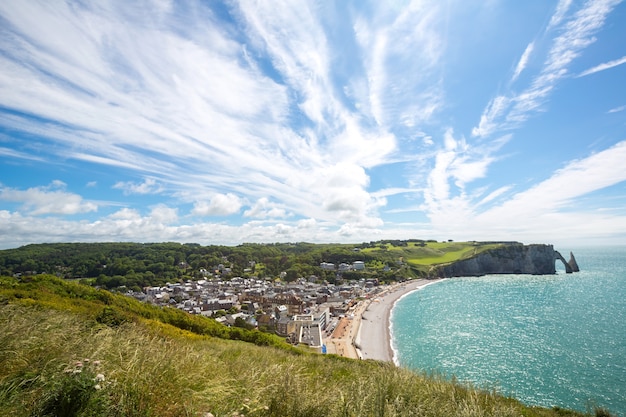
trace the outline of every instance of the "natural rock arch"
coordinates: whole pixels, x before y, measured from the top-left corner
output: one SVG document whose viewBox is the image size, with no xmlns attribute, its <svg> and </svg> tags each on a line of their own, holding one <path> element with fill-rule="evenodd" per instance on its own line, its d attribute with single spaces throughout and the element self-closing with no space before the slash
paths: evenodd
<svg viewBox="0 0 626 417">
<path fill-rule="evenodd" d="M 555 261 L 557 260 L 561 260 L 565 267 L 565 269 L 566 273 L 579 272 L 579 268 L 572 252 L 570 252 L 570 260 L 566 261 L 564 257 L 560 254 L 560 252 L 555 250 Z"/>
</svg>

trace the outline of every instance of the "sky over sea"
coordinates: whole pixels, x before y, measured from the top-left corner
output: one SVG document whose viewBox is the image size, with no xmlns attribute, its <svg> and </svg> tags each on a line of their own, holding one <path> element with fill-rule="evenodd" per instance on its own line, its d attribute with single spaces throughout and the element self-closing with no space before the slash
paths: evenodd
<svg viewBox="0 0 626 417">
<path fill-rule="evenodd" d="M 0 2 L 0 249 L 41 242 L 76 241 L 194 242 L 204 244 L 237 244 L 245 242 L 358 242 L 383 239 L 517 240 L 527 243 L 626 244 L 626 4 L 618 0 L 533 0 L 247 1 L 144 0 L 132 1 L 8 0 Z"/>
</svg>

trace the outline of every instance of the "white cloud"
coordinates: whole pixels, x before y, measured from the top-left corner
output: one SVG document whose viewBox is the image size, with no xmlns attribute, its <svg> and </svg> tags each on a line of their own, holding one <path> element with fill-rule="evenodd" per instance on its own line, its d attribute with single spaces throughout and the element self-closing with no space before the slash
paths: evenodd
<svg viewBox="0 0 626 417">
<path fill-rule="evenodd" d="M 371 192 L 372 197 L 377 198 L 392 196 L 400 194 L 416 194 L 420 193 L 424 190 L 420 188 L 409 188 L 393 187 L 389 188 L 381 189 L 372 193 Z"/>
<path fill-rule="evenodd" d="M 306 1 L 260 2 L 228 2 L 225 6 L 233 20 L 220 21 L 210 9 L 214 3 L 191 0 L 192 12 L 169 0 L 148 0 L 138 3 L 92 3 L 0 2 L 0 106 L 10 111 L 0 113 L 0 126 L 16 133 L 10 147 L 0 147 L 0 155 L 21 163 L 61 161 L 102 165 L 131 175 L 113 186 L 127 194 L 167 194 L 183 204 L 194 204 L 189 216 L 181 216 L 175 207 L 160 205 L 145 209 L 126 208 L 94 222 L 53 219 L 42 228 L 36 215 L 93 212 L 102 204 L 85 200 L 58 184 L 21 191 L 4 187 L 1 192 L 23 207 L 20 213 L 0 212 L 0 231 L 20 231 L 26 240 L 38 238 L 28 227 L 46 229 L 40 240 L 62 240 L 62 236 L 91 240 L 124 239 L 165 240 L 236 243 L 244 241 L 369 239 L 378 236 L 384 223 L 378 212 L 399 194 L 426 201 L 413 209 L 431 216 L 435 228 L 447 224 L 469 230 L 473 214 L 489 209 L 512 193 L 514 186 L 495 184 L 496 191 L 469 189 L 469 184 L 484 177 L 500 146 L 512 137 L 495 135 L 518 126 L 546 101 L 557 82 L 566 76 L 572 61 L 591 43 L 616 1 L 575 2 L 559 0 L 547 30 L 552 43 L 545 48 L 541 36 L 527 46 L 512 74 L 514 82 L 523 72 L 532 81 L 518 92 L 504 91 L 490 99 L 471 135 L 491 139 L 470 141 L 450 130 L 436 141 L 438 116 L 450 107 L 445 92 L 450 62 L 444 58 L 451 15 L 442 2 L 414 0 L 398 6 L 374 1 L 363 7 L 323 6 Z M 412 236 L 433 231 L 418 222 L 413 228 L 385 223 L 385 236 Z M 193 216 L 227 216 L 241 213 L 248 222 L 237 226 L 205 222 Z M 395 178 L 369 177 L 381 173 L 410 176 L 406 186 Z M 539 74 L 531 74 L 540 53 L 549 50 Z M 198 224 L 179 224 L 192 217 Z M 34 139 L 27 144 L 19 135 Z"/>
<path fill-rule="evenodd" d="M 613 68 L 622 64 L 626 63 L 626 55 L 624 57 L 604 63 L 598 65 L 589 69 L 584 71 L 577 76 L 582 77 L 602 71 Z"/>
<path fill-rule="evenodd" d="M 266 48 L 274 64 L 282 73 L 287 83 L 304 95 L 299 103 L 300 107 L 311 120 L 316 123 L 325 124 L 325 114 L 329 105 L 332 105 L 332 97 L 322 93 L 321 89 L 330 87 L 328 78 L 329 64 L 326 35 L 319 23 L 315 8 L 311 3 L 300 1 L 285 1 L 277 3 L 242 2 L 237 5 L 249 28 L 248 35 L 252 41 Z M 326 102 L 330 97 L 330 103 Z"/>
<path fill-rule="evenodd" d="M 128 208 L 123 208 L 108 216 L 109 219 L 122 220 L 138 220 L 141 218 L 140 214 L 137 210 Z"/>
<path fill-rule="evenodd" d="M 444 147 L 436 153 L 434 165 L 428 176 L 428 183 L 424 193 L 426 208 L 431 217 L 438 216 L 441 211 L 447 211 L 447 207 L 451 204 L 459 205 L 461 201 L 465 199 L 465 188 L 467 184 L 475 180 L 486 176 L 488 166 L 495 160 L 490 154 L 501 145 L 496 143 L 493 148 L 482 146 L 473 148 L 468 145 L 464 137 L 455 140 L 453 131 L 450 127 L 444 134 Z M 451 182 L 455 185 L 454 191 Z"/>
<path fill-rule="evenodd" d="M 615 113 L 623 111 L 626 109 L 626 105 L 621 105 L 623 106 L 619 106 L 611 109 L 606 113 Z"/>
<path fill-rule="evenodd" d="M 277 204 L 272 202 L 268 198 L 264 197 L 259 199 L 258 199 L 250 209 L 246 210 L 243 214 L 245 217 L 260 218 L 284 218 L 290 215 L 284 208 Z"/>
<path fill-rule="evenodd" d="M 2 147 L 0 147 L 0 155 L 9 157 L 43 162 L 44 160 L 43 158 L 39 157 L 23 152 L 17 151 L 18 150 Z"/>
<path fill-rule="evenodd" d="M 64 183 L 55 179 L 49 186 L 33 187 L 25 190 L 21 190 L 7 187 L 0 187 L 0 201 L 12 202 L 21 204 L 23 210 L 27 211 L 32 215 L 58 214 L 65 215 L 69 215 L 97 211 L 98 206 L 95 202 L 83 201 L 82 196 L 72 193 L 66 192 Z"/>
<path fill-rule="evenodd" d="M 487 211 L 483 216 L 492 217 L 496 212 L 501 216 L 506 216 L 511 219 L 524 216 L 528 213 L 541 213 L 550 212 L 569 207 L 574 199 L 593 192 L 621 182 L 626 181 L 626 166 L 623 162 L 626 157 L 626 140 L 584 159 L 570 162 L 566 167 L 555 172 L 553 176 L 526 191 L 519 193 L 501 206 Z"/>
<path fill-rule="evenodd" d="M 118 182 L 112 187 L 116 189 L 121 189 L 125 195 L 134 194 L 156 194 L 164 191 L 160 184 L 158 184 L 156 180 L 152 178 L 146 178 L 143 182 L 139 183 L 131 182 Z"/>
<path fill-rule="evenodd" d="M 386 200 L 383 196 L 368 192 L 370 179 L 364 168 L 354 163 L 341 163 L 308 173 L 298 188 L 307 190 L 309 199 L 317 211 L 314 217 L 332 222 L 350 222 L 358 224 L 371 223 L 372 219 L 378 219 L 378 209 L 386 204 Z"/>
<path fill-rule="evenodd" d="M 539 74 L 535 77 L 527 88 L 518 94 L 499 95 L 490 102 L 480 118 L 479 125 L 472 130 L 473 136 L 486 137 L 500 130 L 506 130 L 516 128 L 530 117 L 532 113 L 538 110 L 552 91 L 557 82 L 566 76 L 568 72 L 568 66 L 581 54 L 584 49 L 595 41 L 594 35 L 603 26 L 607 16 L 621 0 L 602 0 L 585 3 L 582 8 L 577 11 L 571 19 L 565 22 L 560 35 L 553 39 L 548 55 Z M 552 23 L 561 22 L 565 12 L 570 6 L 570 2 L 560 2 L 554 15 L 559 15 Z"/>
<path fill-rule="evenodd" d="M 317 222 L 316 220 L 312 218 L 307 218 L 309 219 L 302 219 L 297 222 L 297 227 L 300 229 L 311 229 L 316 227 L 317 226 Z"/>
<path fill-rule="evenodd" d="M 624 235 L 615 234 L 616 230 L 626 224 L 626 217 L 622 209 L 606 210 L 593 209 L 584 199 L 593 193 L 626 181 L 626 166 L 622 163 L 626 156 L 626 140 L 582 159 L 569 162 L 565 167 L 557 171 L 549 178 L 525 190 L 512 194 L 514 187 L 510 185 L 501 186 L 482 198 L 485 188 L 472 195 L 466 194 L 462 185 L 465 180 L 470 181 L 483 175 L 484 165 L 470 166 L 470 174 L 467 178 L 455 171 L 455 164 L 465 165 L 464 155 L 457 153 L 460 140 L 452 138 L 452 132 L 448 130 L 447 147 L 438 153 L 435 165 L 429 177 L 428 187 L 424 193 L 425 205 L 417 209 L 425 210 L 431 221 L 432 229 L 456 239 L 474 239 L 476 235 L 486 239 L 536 241 L 543 241 L 548 234 L 556 242 L 585 239 L 589 242 L 600 243 L 602 237 L 609 239 L 623 239 Z M 451 181 L 461 181 L 453 191 Z M 599 208 L 603 203 L 598 199 Z"/>
<path fill-rule="evenodd" d="M 532 43 L 529 43 L 522 55 L 515 69 L 514 73 L 512 77 L 512 81 L 515 81 L 521 73 L 526 67 L 531 54 L 534 48 L 534 42 L 530 42 Z"/>
<path fill-rule="evenodd" d="M 505 96 L 500 95 L 491 100 L 481 116 L 480 121 L 478 126 L 473 128 L 472 135 L 482 137 L 489 136 L 499 128 L 500 128 L 498 121 L 505 113 L 508 109 L 512 100 Z"/>
<path fill-rule="evenodd" d="M 410 1 L 398 11 L 386 2 L 373 2 L 371 15 L 358 15 L 354 25 L 355 35 L 365 64 L 366 80 L 362 83 L 354 83 L 359 100 L 380 126 L 402 126 L 411 128 L 427 121 L 443 106 L 444 96 L 442 81 L 439 75 L 441 59 L 445 49 L 445 42 L 441 34 L 445 19 L 439 2 Z"/>
<path fill-rule="evenodd" d="M 199 201 L 195 203 L 192 212 L 193 215 L 206 216 L 226 216 L 238 213 L 242 206 L 242 200 L 237 196 L 231 193 L 224 194 L 215 194 L 207 201 Z"/>
<path fill-rule="evenodd" d="M 93 222 L 82 221 L 78 222 L 61 218 L 43 218 L 0 210 L 0 249 L 36 242 L 56 242 L 79 241 L 96 242 L 117 241 L 150 242 L 172 241 L 184 243 L 217 244 L 234 245 L 243 242 L 256 242 L 260 243 L 275 242 L 312 241 L 353 242 L 355 237 L 365 240 L 372 240 L 381 232 L 374 228 L 351 226 L 356 235 L 348 236 L 338 228 L 310 219 L 302 219 L 294 222 L 264 223 L 253 221 L 236 226 L 221 223 L 199 222 L 191 224 L 175 224 L 175 213 L 166 207 L 157 207 L 146 215 L 141 215 L 137 210 L 125 208 Z"/>
<path fill-rule="evenodd" d="M 477 206 L 480 206 L 490 202 L 496 199 L 506 193 L 513 188 L 511 187 L 513 186 L 507 185 L 499 188 L 490 193 L 485 197 L 481 199 Z"/>
<path fill-rule="evenodd" d="M 466 196 L 449 197 L 437 202 L 430 214 L 431 219 L 435 227 L 440 233 L 448 233 L 456 239 L 470 239 L 478 235 L 494 239 L 540 241 L 548 235 L 556 241 L 578 240 L 584 239 L 598 244 L 601 236 L 611 239 L 620 239 L 625 236 L 614 233 L 626 224 L 626 217 L 623 210 L 604 211 L 586 207 L 579 201 L 592 193 L 626 181 L 626 166 L 622 163 L 626 155 L 626 141 L 580 160 L 572 161 L 549 178 L 524 191 L 518 192 L 497 205 L 488 205 L 504 194 L 513 191 L 511 186 L 500 187 L 475 204 Z"/>
<path fill-rule="evenodd" d="M 386 16 L 394 26 L 388 36 L 401 38 L 385 56 L 384 69 L 397 81 L 376 87 L 387 104 L 400 97 L 404 105 L 386 110 L 387 126 L 376 125 L 366 106 L 359 110 L 347 101 L 333 71 L 337 54 L 330 49 L 323 10 L 308 3 L 286 2 L 282 5 L 244 2 L 230 5 L 243 30 L 239 32 L 216 19 L 204 4 L 196 4 L 197 17 L 181 13 L 174 2 L 159 2 L 160 7 L 145 7 L 145 15 L 137 15 L 124 4 L 58 6 L 29 4 L 0 5 L 0 12 L 15 43 L 1 43 L 4 54 L 0 54 L 0 104 L 15 111 L 15 115 L 2 114 L 4 126 L 55 142 L 55 147 L 45 147 L 49 161 L 60 157 L 131 170 L 145 179 L 141 182 L 121 181 L 113 186 L 127 194 L 151 194 L 174 190 L 189 200 L 206 190 L 218 194 L 244 195 L 252 202 L 264 197 L 270 188 L 279 210 L 270 215 L 292 214 L 338 221 L 333 208 L 343 205 L 333 191 L 306 187 L 338 163 L 367 168 L 387 163 L 398 149 L 397 137 L 388 129 L 398 121 L 409 127 L 430 117 L 440 101 L 439 92 L 429 89 L 420 96 L 410 93 L 432 85 L 433 68 L 439 61 L 441 43 L 436 33 L 436 14 L 415 3 L 398 16 Z M 354 197 L 345 213 L 366 218 L 375 215 L 381 201 L 368 195 L 364 185 L 347 186 Z M 236 213 L 242 205 L 224 209 L 219 199 L 196 203 L 194 213 Z M 399 59 L 413 67 L 411 80 L 392 74 Z M 364 23 L 375 31 L 383 29 L 375 19 Z M 415 62 L 404 53 L 416 54 L 415 44 L 423 45 Z M 366 73 L 350 78 L 368 86 Z M 290 127 L 291 118 L 303 120 Z M 363 91 L 356 91 L 354 97 L 364 97 Z M 270 77 L 263 72 L 271 65 Z M 362 52 L 370 54 L 365 44 Z"/>
<path fill-rule="evenodd" d="M 164 224 L 169 224 L 174 223 L 178 221 L 178 209 L 169 207 L 163 204 L 159 204 L 152 209 L 150 213 L 150 218 L 155 221 Z"/>
<path fill-rule="evenodd" d="M 572 3 L 572 0 L 560 0 L 553 15 L 548 25 L 547 31 L 557 26 L 561 23 L 569 9 Z"/>
</svg>

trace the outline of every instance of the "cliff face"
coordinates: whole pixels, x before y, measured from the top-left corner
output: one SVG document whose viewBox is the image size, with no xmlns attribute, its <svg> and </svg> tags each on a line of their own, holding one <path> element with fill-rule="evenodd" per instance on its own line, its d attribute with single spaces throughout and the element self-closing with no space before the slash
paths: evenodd
<svg viewBox="0 0 626 417">
<path fill-rule="evenodd" d="M 556 257 L 553 245 L 537 244 L 525 245 L 521 244 L 511 244 L 495 249 L 489 250 L 479 254 L 472 258 L 445 265 L 436 266 L 431 274 L 440 277 L 477 276 L 489 274 L 532 274 L 539 275 L 556 273 L 555 262 Z"/>
</svg>

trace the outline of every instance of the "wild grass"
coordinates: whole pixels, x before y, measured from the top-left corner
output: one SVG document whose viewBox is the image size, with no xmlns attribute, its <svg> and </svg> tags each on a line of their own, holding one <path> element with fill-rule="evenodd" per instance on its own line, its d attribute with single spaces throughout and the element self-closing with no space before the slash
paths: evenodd
<svg viewBox="0 0 626 417">
<path fill-rule="evenodd" d="M 174 332 L 169 325 L 153 326 L 128 322 L 114 328 L 87 320 L 73 313 L 32 306 L 5 304 L 0 309 L 0 414 L 16 416 L 108 415 L 123 416 L 228 416 L 510 416 L 556 415 L 549 410 L 528 408 L 515 401 L 490 392 L 467 388 L 436 376 L 419 375 L 386 363 L 350 360 L 334 356 L 296 355 L 285 350 L 201 336 L 178 330 Z M 170 330 L 166 336 L 161 330 Z"/>
<path fill-rule="evenodd" d="M 21 284 L 11 280 L 0 281 L 0 415 L 17 417 L 26 416 L 264 416 L 335 416 L 340 417 L 381 416 L 559 416 L 564 410 L 527 407 L 517 401 L 488 391 L 471 388 L 435 375 L 422 375 L 381 362 L 352 360 L 331 355 L 313 354 L 280 345 L 262 346 L 195 333 L 186 329 L 188 323 L 176 319 L 173 324 L 184 324 L 181 328 L 155 318 L 137 320 L 131 302 L 126 310 L 112 298 L 87 291 L 77 297 L 82 288 L 55 288 L 67 284 L 48 279 L 26 283 L 29 291 Z M 126 320 L 98 321 L 98 315 L 88 311 L 103 312 L 102 299 L 108 300 L 107 307 L 115 306 Z M 47 290 L 41 293 L 32 285 L 37 282 Z M 582 415 L 571 411 L 572 417 Z"/>
</svg>

